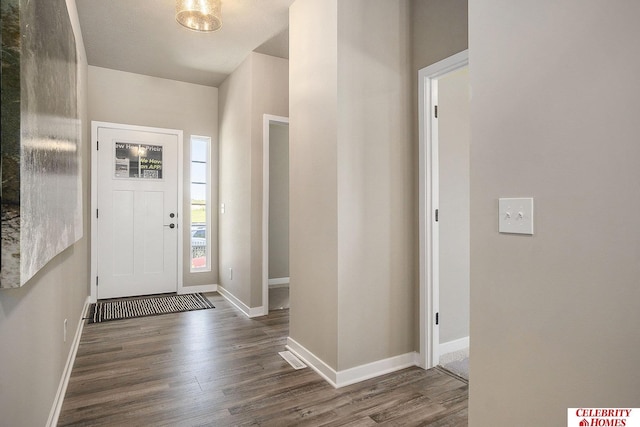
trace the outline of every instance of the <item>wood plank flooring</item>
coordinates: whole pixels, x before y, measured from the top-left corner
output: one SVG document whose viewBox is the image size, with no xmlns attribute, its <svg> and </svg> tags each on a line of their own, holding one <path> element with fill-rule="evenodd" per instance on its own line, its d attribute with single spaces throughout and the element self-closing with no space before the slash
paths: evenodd
<svg viewBox="0 0 640 427">
<path fill-rule="evenodd" d="M 451 427 L 467 425 L 468 383 L 441 370 L 410 368 L 336 390 L 310 368 L 295 370 L 277 354 L 284 349 L 288 332 L 288 310 L 278 310 L 262 318 L 249 319 L 217 294 L 210 294 L 215 309 L 85 325 L 83 334 L 59 419 L 59 426 L 374 426 L 382 425 Z"/>
</svg>

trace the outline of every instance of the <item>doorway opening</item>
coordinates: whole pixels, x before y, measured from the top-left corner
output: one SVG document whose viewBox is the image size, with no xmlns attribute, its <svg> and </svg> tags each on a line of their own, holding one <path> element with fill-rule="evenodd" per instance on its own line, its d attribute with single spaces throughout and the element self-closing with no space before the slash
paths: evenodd
<svg viewBox="0 0 640 427">
<path fill-rule="evenodd" d="M 289 308 L 289 158 L 289 135 L 288 130 L 289 118 L 264 114 L 263 119 L 263 208 L 262 231 L 263 254 L 262 265 L 262 294 L 264 315 L 268 314 L 270 310 Z"/>
<path fill-rule="evenodd" d="M 469 341 L 468 325 L 469 311 L 469 197 L 468 132 L 466 142 L 466 157 L 464 145 L 452 143 L 452 136 L 442 128 L 445 115 L 452 112 L 442 110 L 439 89 L 444 80 L 468 68 L 468 52 L 466 50 L 419 71 L 419 228 L 420 291 L 420 367 L 429 368 L 439 365 L 442 354 L 468 349 Z M 452 125 L 448 120 L 447 129 L 460 130 L 460 123 Z M 467 91 L 467 125 L 468 130 L 468 95 Z"/>
</svg>

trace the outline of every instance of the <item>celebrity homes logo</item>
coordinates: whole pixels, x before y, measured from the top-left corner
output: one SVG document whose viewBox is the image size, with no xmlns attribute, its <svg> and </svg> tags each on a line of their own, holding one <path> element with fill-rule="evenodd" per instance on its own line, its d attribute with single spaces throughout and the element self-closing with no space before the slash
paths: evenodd
<svg viewBox="0 0 640 427">
<path fill-rule="evenodd" d="M 567 427 L 640 427 L 640 409 L 636 408 L 569 408 L 567 413 L 568 415 Z"/>
</svg>

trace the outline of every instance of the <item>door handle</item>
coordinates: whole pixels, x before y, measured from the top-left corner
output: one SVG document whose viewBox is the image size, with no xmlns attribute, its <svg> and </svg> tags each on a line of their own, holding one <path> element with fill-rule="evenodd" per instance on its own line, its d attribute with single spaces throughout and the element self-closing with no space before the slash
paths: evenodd
<svg viewBox="0 0 640 427">
<path fill-rule="evenodd" d="M 177 226 L 173 223 L 166 225 L 163 226 L 171 228 L 172 229 L 176 227 Z"/>
</svg>

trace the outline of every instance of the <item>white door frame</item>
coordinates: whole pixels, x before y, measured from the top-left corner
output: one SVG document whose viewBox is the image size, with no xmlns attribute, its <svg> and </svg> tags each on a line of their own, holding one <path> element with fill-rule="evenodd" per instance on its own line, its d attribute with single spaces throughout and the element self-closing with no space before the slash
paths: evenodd
<svg viewBox="0 0 640 427">
<path fill-rule="evenodd" d="M 269 314 L 269 195 L 270 161 L 269 157 L 270 143 L 270 124 L 289 124 L 289 118 L 287 117 L 265 114 L 263 116 L 263 192 L 262 215 L 262 306 L 264 315 Z"/>
<path fill-rule="evenodd" d="M 151 132 L 173 135 L 177 137 L 178 143 L 177 150 L 178 156 L 177 163 L 177 220 L 178 234 L 177 286 L 176 293 L 183 293 L 183 231 L 183 185 L 183 131 L 179 130 L 113 123 L 97 121 L 91 121 L 91 128 L 91 239 L 90 292 L 90 302 L 97 302 L 97 285 L 96 280 L 98 272 L 98 266 L 97 262 L 98 252 L 97 212 L 98 204 L 98 128 L 109 128 L 121 130 Z"/>
<path fill-rule="evenodd" d="M 419 365 L 426 369 L 436 366 L 439 362 L 439 328 L 434 321 L 439 309 L 439 235 L 438 225 L 435 221 L 435 210 L 439 208 L 438 177 L 438 134 L 437 121 L 434 117 L 434 103 L 437 99 L 437 79 L 469 64 L 468 49 L 424 68 L 419 71 L 419 213 L 419 219 L 420 301 L 420 348 Z"/>
</svg>

